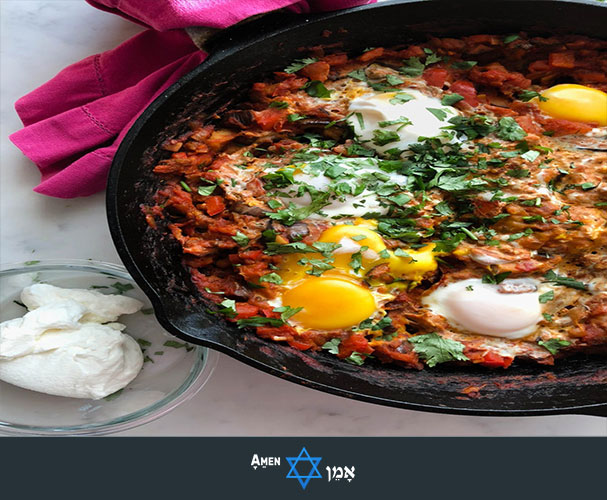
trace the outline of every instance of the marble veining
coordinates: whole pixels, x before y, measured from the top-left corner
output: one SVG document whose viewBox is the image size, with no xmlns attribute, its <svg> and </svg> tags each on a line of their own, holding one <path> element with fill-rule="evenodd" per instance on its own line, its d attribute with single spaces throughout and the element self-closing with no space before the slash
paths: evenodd
<svg viewBox="0 0 607 500">
<path fill-rule="evenodd" d="M 103 194 L 72 200 L 53 199 L 32 192 L 39 178 L 38 170 L 8 141 L 7 136 L 22 126 L 12 106 L 16 99 L 46 81 L 67 65 L 89 55 L 109 49 L 139 32 L 142 28 L 116 16 L 96 10 L 81 0 L 1 0 L 1 47 L 0 186 L 0 260 L 4 263 L 53 258 L 90 258 L 111 262 L 120 262 L 110 238 L 106 220 Z M 263 373 L 222 355 L 215 373 L 202 391 L 192 399 L 157 421 L 121 434 L 133 436 L 255 436 L 259 435 L 338 436 L 558 436 L 607 435 L 607 421 L 596 417 L 572 416 L 498 418 L 442 415 L 402 410 L 353 401 L 305 388 Z"/>
</svg>

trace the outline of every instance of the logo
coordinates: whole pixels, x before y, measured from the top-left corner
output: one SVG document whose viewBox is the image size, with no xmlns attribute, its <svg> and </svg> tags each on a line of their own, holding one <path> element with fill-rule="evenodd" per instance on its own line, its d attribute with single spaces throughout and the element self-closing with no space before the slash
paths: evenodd
<svg viewBox="0 0 607 500">
<path fill-rule="evenodd" d="M 305 490 L 311 478 L 322 478 L 322 477 L 318 469 L 318 465 L 322 459 L 321 457 L 310 457 L 310 456 L 305 447 L 304 446 L 297 457 L 285 457 L 291 468 L 286 477 L 289 478 L 296 478 L 299 482 L 304 490 Z M 298 466 L 301 463 L 305 464 L 300 466 L 303 471 L 308 471 L 306 475 L 302 475 Z M 306 463 L 306 462 L 310 464 L 310 468 Z"/>
<path fill-rule="evenodd" d="M 321 479 L 325 476 L 328 483 L 338 483 L 343 479 L 342 484 L 350 484 L 355 477 L 355 466 L 342 466 L 328 465 L 323 469 L 319 469 L 319 465 L 323 458 L 311 456 L 305 447 L 302 448 L 298 455 L 284 458 L 290 468 L 285 477 L 283 468 L 281 475 L 283 478 L 292 479 L 297 479 L 302 489 L 305 491 L 311 479 Z M 251 459 L 250 466 L 255 470 L 260 469 L 280 469 L 284 462 L 277 456 L 261 456 L 255 453 Z"/>
</svg>

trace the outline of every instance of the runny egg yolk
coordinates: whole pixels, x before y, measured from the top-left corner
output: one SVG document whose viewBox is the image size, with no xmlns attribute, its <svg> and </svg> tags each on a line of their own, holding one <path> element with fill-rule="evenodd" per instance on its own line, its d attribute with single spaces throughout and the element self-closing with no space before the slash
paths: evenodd
<svg viewBox="0 0 607 500">
<path fill-rule="evenodd" d="M 541 110 L 548 115 L 558 119 L 564 119 L 576 122 L 595 123 L 601 126 L 607 126 L 607 93 L 600 91 L 600 90 L 577 84 L 561 84 L 552 87 L 542 92 L 541 97 L 538 101 L 538 105 Z"/>
<path fill-rule="evenodd" d="M 412 249 L 404 249 L 388 250 L 384 241 L 378 233 L 371 229 L 372 224 L 367 221 L 350 225 L 345 224 L 333 226 L 325 230 L 317 241 L 325 243 L 334 243 L 339 245 L 332 253 L 331 269 L 322 272 L 323 276 L 351 276 L 361 277 L 375 267 L 381 264 L 388 264 L 390 273 L 396 278 L 419 282 L 426 273 L 436 270 L 438 266 L 435 256 L 434 244 L 430 244 L 416 250 Z M 279 274 L 285 284 L 295 282 L 310 277 L 310 266 L 300 264 L 302 258 L 323 260 L 323 255 L 313 253 L 301 254 L 285 255 L 280 266 Z M 354 265 L 356 253 L 360 261 L 360 266 Z"/>
<path fill-rule="evenodd" d="M 336 225 L 325 230 L 321 235 L 318 241 L 336 243 L 342 246 L 333 252 L 334 258 L 333 266 L 338 269 L 348 272 L 352 271 L 351 263 L 352 255 L 361 250 L 364 246 L 368 248 L 361 254 L 362 264 L 361 270 L 363 273 L 371 269 L 380 258 L 379 253 L 386 249 L 386 247 L 380 235 L 368 228 L 358 225 Z"/>
<path fill-rule="evenodd" d="M 358 324 L 372 315 L 376 310 L 376 303 L 371 291 L 346 279 L 317 277 L 304 280 L 298 285 L 286 291 L 282 297 L 282 304 L 295 308 L 302 307 L 304 308 L 293 316 L 293 320 L 299 323 L 306 328 L 324 330 L 347 328 Z"/>
<path fill-rule="evenodd" d="M 413 281 L 420 281 L 425 273 L 436 270 L 438 266 L 435 257 L 436 253 L 433 251 L 436 245 L 430 244 L 417 250 L 408 250 L 405 255 L 398 255 L 391 253 L 389 258 L 390 270 L 394 275 L 400 276 L 404 276 Z"/>
</svg>

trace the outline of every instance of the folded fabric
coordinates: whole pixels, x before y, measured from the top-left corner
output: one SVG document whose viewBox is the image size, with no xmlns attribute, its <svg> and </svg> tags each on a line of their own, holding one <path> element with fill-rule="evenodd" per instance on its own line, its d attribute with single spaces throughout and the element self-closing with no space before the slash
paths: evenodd
<svg viewBox="0 0 607 500">
<path fill-rule="evenodd" d="M 180 0 L 158 0 L 154 2 L 143 0 L 86 0 L 94 6 L 114 12 L 137 22 L 163 31 L 147 30 L 112 50 L 89 57 L 64 69 L 50 81 L 18 100 L 14 106 L 25 127 L 10 136 L 11 141 L 38 166 L 42 175 L 41 182 L 34 190 L 42 194 L 63 198 L 86 196 L 104 189 L 112 159 L 122 139 L 141 111 L 168 87 L 203 61 L 208 55 L 196 47 L 184 30 L 173 29 L 192 26 L 226 27 L 252 15 L 284 7 L 299 12 L 308 12 L 312 10 L 332 10 L 371 2 L 356 0 L 313 0 L 296 2 L 287 0 L 257 0 L 244 2 L 233 0 L 188 1 Z"/>
</svg>

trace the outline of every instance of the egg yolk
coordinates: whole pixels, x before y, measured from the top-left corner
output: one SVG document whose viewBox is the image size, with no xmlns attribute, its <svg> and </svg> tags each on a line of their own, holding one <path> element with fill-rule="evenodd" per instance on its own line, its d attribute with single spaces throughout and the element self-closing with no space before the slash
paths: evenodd
<svg viewBox="0 0 607 500">
<path fill-rule="evenodd" d="M 368 247 L 362 254 L 362 263 L 361 272 L 363 273 L 369 270 L 380 258 L 378 254 L 386 248 L 386 247 L 380 235 L 370 229 L 357 225 L 336 225 L 325 230 L 321 235 L 318 241 L 323 242 L 330 242 L 339 244 L 342 246 L 334 251 L 334 261 L 332 265 L 336 268 L 348 272 L 352 272 L 351 260 L 353 254 L 358 252 L 364 247 Z"/>
<path fill-rule="evenodd" d="M 297 286 L 285 292 L 282 298 L 282 304 L 294 308 L 303 307 L 303 309 L 291 318 L 306 328 L 324 330 L 347 328 L 358 324 L 372 315 L 376 310 L 375 300 L 370 291 L 363 287 L 349 281 L 336 278 L 317 277 L 307 279 Z"/>
<path fill-rule="evenodd" d="M 436 270 L 438 266 L 433 250 L 436 245 L 430 244 L 417 250 L 410 250 L 406 251 L 406 256 L 402 255 L 398 256 L 392 252 L 389 259 L 390 271 L 395 275 L 402 276 L 413 281 L 420 281 L 425 273 Z"/>
<path fill-rule="evenodd" d="M 607 93 L 600 91 L 600 90 L 576 84 L 561 84 L 552 87 L 542 92 L 540 96 L 547 100 L 539 99 L 537 104 L 544 113 L 558 119 L 564 119 L 576 122 L 595 123 L 601 126 L 607 126 Z"/>
</svg>

